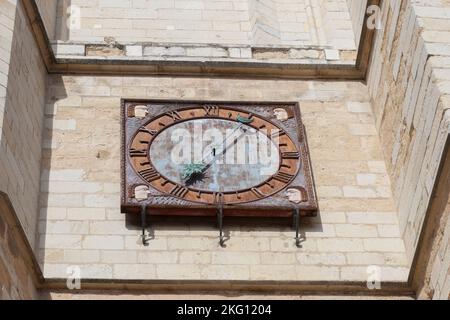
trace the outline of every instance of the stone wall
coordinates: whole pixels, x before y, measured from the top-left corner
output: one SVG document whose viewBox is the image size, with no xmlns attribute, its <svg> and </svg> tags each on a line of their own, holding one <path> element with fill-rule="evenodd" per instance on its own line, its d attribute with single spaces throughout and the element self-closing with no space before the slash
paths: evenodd
<svg viewBox="0 0 450 320">
<path fill-rule="evenodd" d="M 37 280 L 40 274 L 32 268 L 38 264 L 33 264 L 33 253 L 31 249 L 28 245 L 25 238 L 10 202 L 6 194 L 0 192 L 0 286 L 0 300 L 35 299 L 39 296 L 36 289 Z"/>
<path fill-rule="evenodd" d="M 440 240 L 438 250 L 431 269 L 430 283 L 429 284 L 432 289 L 433 299 L 450 300 L 450 219 L 449 215 L 450 211 L 450 201 L 445 209 L 446 215 L 444 216 L 443 223 L 446 223 L 442 229 L 443 230 L 442 234 L 439 234 Z"/>
<path fill-rule="evenodd" d="M 445 186 L 445 188 L 441 197 L 447 200 L 447 205 L 444 204 L 443 213 L 440 217 L 436 218 L 438 224 L 434 226 L 436 231 L 432 233 L 433 239 L 426 239 L 432 243 L 429 261 L 425 274 L 425 279 L 424 284 L 420 286 L 420 291 L 419 293 L 421 298 L 428 298 L 448 300 L 450 299 L 450 197 L 449 193 L 450 187 L 450 182 L 448 178 L 450 175 L 450 150 L 447 150 L 446 165 L 443 172 L 447 180 L 440 183 Z"/>
<path fill-rule="evenodd" d="M 125 77 L 50 75 L 42 170 L 40 232 L 40 260 L 47 278 L 67 277 L 66 267 L 79 264 L 84 279 L 245 280 L 260 280 L 366 281 L 368 265 L 377 265 L 381 267 L 383 281 L 406 281 L 408 274 L 403 242 L 400 237 L 395 209 L 365 86 L 358 82 L 287 81 L 154 77 Z M 150 229 L 152 238 L 147 248 L 141 244 L 139 219 L 120 214 L 120 98 L 136 98 L 271 101 L 299 101 L 307 132 L 321 211 L 318 218 L 302 220 L 302 231 L 306 238 L 301 249 L 295 247 L 290 221 L 268 224 L 252 220 L 240 222 L 225 220 L 225 230 L 230 237 L 225 249 L 220 248 L 214 220 L 152 220 Z"/>
<path fill-rule="evenodd" d="M 354 49 L 353 34 L 349 15 L 345 0 L 235 0 L 231 1 L 205 0 L 138 0 L 106 1 L 62 0 L 58 2 L 58 11 L 56 40 L 87 41 L 102 41 L 106 37 L 113 37 L 120 42 L 186 43 L 250 45 L 332 45 L 339 49 Z M 331 43 L 327 43 L 323 34 L 327 32 Z M 329 26 L 321 24 L 324 19 L 330 20 Z M 68 8 L 73 17 L 67 16 Z"/>
<path fill-rule="evenodd" d="M 44 115 L 46 76 L 46 70 L 36 45 L 20 2 L 11 1 L 2 1 L 2 6 L 7 6 L 1 17 L 2 24 L 0 28 L 6 29 L 2 35 L 2 48 L 5 52 L 5 60 L 7 60 L 8 46 L 13 53 L 9 59 L 9 67 L 6 62 L 2 61 L 2 72 L 8 72 L 7 88 L 2 86 L 2 91 L 4 107 L 0 109 L 0 127 L 2 132 L 0 138 L 0 190 L 6 193 L 11 199 L 14 208 L 20 220 L 31 245 L 34 246 L 38 214 L 39 180 L 40 173 L 41 143 Z M 8 39 L 12 43 L 9 45 L 4 41 Z M 15 34 L 11 35 L 12 26 Z M 5 81 L 4 75 L 1 81 Z"/>
<path fill-rule="evenodd" d="M 425 217 L 430 203 L 439 165 L 441 161 L 449 130 L 449 93 L 450 75 L 449 62 L 450 6 L 448 1 L 384 1 L 382 10 L 383 18 L 383 30 L 378 33 L 373 54 L 373 59 L 368 82 L 376 122 L 392 183 L 393 193 L 397 203 L 401 230 L 410 261 L 412 261 L 419 240 Z M 436 277 L 446 277 L 450 264 L 448 257 L 436 272 Z"/>
<path fill-rule="evenodd" d="M 16 161 L 15 156 L 18 154 L 11 150 L 20 150 L 20 146 L 10 145 L 15 140 L 12 135 L 17 133 L 18 128 L 12 132 L 12 120 L 17 121 L 21 118 L 28 119 L 27 115 L 16 115 L 11 103 L 13 98 L 11 94 L 12 86 L 17 85 L 17 77 L 13 76 L 9 79 L 8 74 L 17 74 L 22 68 L 18 67 L 17 57 L 11 57 L 11 51 L 18 49 L 18 36 L 23 35 L 25 27 L 23 17 L 17 14 L 17 0 L 0 1 L 0 300 L 13 299 L 27 299 L 36 298 L 37 294 L 33 277 L 35 273 L 30 268 L 31 264 L 29 262 L 32 255 L 27 244 L 24 234 L 20 233 L 21 227 L 9 200 L 4 192 L 9 192 L 14 199 L 15 205 L 21 210 L 19 213 L 28 230 L 30 240 L 34 242 L 37 207 L 37 190 L 31 190 L 35 196 L 35 201 L 30 212 L 30 217 L 27 217 L 27 211 L 33 199 L 23 199 L 21 192 L 25 190 L 24 180 L 29 172 L 19 172 L 17 166 L 23 167 L 24 161 Z M 24 46 L 29 47 L 29 35 L 24 35 Z M 26 107 L 18 105 L 19 111 Z M 21 128 L 26 130 L 26 124 Z M 22 184 L 17 183 L 21 178 Z M 23 50 L 19 50 L 21 55 Z M 23 134 L 21 138 L 25 140 Z M 23 202 L 23 206 L 19 205 Z"/>
</svg>

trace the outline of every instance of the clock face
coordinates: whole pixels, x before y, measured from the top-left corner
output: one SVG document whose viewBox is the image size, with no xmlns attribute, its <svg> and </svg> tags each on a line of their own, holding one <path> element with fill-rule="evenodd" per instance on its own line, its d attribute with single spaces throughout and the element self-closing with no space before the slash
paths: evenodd
<svg viewBox="0 0 450 320">
<path fill-rule="evenodd" d="M 147 186 L 155 189 L 162 193 L 191 202 L 207 204 L 235 204 L 251 202 L 266 198 L 279 192 L 295 179 L 301 166 L 301 154 L 296 144 L 286 131 L 272 121 L 258 114 L 224 106 L 181 108 L 156 116 L 143 124 L 132 138 L 128 148 L 128 159 L 133 169 Z"/>
</svg>

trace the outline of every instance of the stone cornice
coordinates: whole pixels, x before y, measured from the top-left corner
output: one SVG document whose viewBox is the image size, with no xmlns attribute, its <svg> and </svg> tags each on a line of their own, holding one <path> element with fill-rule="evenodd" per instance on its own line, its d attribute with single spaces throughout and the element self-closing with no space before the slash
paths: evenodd
<svg viewBox="0 0 450 320">
<path fill-rule="evenodd" d="M 325 55 L 326 48 L 308 48 L 308 50 L 317 50 L 318 58 L 293 58 L 292 51 L 297 49 L 275 48 L 250 48 L 250 52 L 239 47 L 240 55 L 236 55 L 235 47 L 223 49 L 224 54 L 220 57 L 214 56 L 210 57 L 195 54 L 189 58 L 179 58 L 167 56 L 145 55 L 145 44 L 142 49 L 134 48 L 136 56 L 132 57 L 128 56 L 126 46 L 121 44 L 126 49 L 122 52 L 118 50 L 110 56 L 89 54 L 89 50 L 96 46 L 100 51 L 108 44 L 80 44 L 67 48 L 72 44 L 65 44 L 57 43 L 54 47 L 57 53 L 55 54 L 34 0 L 21 0 L 23 4 L 36 40 L 49 73 L 91 74 L 150 75 L 195 76 L 222 77 L 304 79 L 353 80 L 365 80 L 369 64 L 374 35 L 376 31 L 363 27 L 361 35 L 360 46 L 357 52 L 356 63 L 334 58 L 328 59 Z M 264 52 L 289 50 L 287 59 L 266 60 L 258 59 L 258 52 Z M 367 5 L 380 5 L 382 0 L 370 0 Z M 58 53 L 65 49 L 67 50 L 64 55 Z M 337 54 L 340 58 L 341 54 L 338 50 Z M 138 47 L 143 44 L 133 44 Z M 141 49 L 142 56 L 138 56 Z M 331 55 L 336 55 L 335 51 Z"/>
</svg>

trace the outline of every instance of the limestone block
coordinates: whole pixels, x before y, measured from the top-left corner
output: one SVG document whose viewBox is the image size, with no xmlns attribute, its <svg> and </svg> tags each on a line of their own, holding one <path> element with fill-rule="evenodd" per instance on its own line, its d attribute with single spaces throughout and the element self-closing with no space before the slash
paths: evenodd
<svg viewBox="0 0 450 320">
<path fill-rule="evenodd" d="M 186 49 L 182 47 L 155 47 L 149 46 L 151 47 L 146 46 L 148 47 L 144 47 L 144 56 L 185 56 L 186 54 Z"/>
<path fill-rule="evenodd" d="M 250 271 L 250 267 L 245 265 L 231 265 L 233 266 L 225 265 L 208 265 L 201 268 L 201 278 L 209 280 L 223 280 L 227 279 L 246 280 L 251 280 Z"/>
<path fill-rule="evenodd" d="M 186 264 L 187 265 L 166 264 L 156 265 L 156 277 L 159 279 L 173 279 L 177 280 L 188 279 L 201 279 L 201 272 L 199 266 Z M 145 267 L 147 265 L 140 265 Z"/>
<path fill-rule="evenodd" d="M 56 55 L 73 55 L 84 56 L 85 54 L 85 46 L 83 45 L 73 45 L 63 44 L 59 44 L 57 45 L 53 45 L 52 47 L 55 54 Z"/>
<path fill-rule="evenodd" d="M 125 50 L 122 46 L 118 47 L 110 46 L 101 46 L 89 45 L 87 46 L 86 47 L 86 56 L 98 56 L 102 57 L 117 56 L 122 56 L 126 54 Z"/>
<path fill-rule="evenodd" d="M 179 263 L 186 264 L 197 264 L 195 265 L 202 264 L 210 264 L 211 262 L 211 257 L 212 253 L 210 252 L 194 251 L 184 251 L 180 253 L 179 259 Z"/>
<path fill-rule="evenodd" d="M 319 279 L 323 279 L 323 281 L 337 281 L 340 277 L 340 272 L 338 267 L 309 266 L 298 265 L 296 268 L 296 278 L 301 281 L 322 281 Z"/>
<path fill-rule="evenodd" d="M 143 54 L 143 47 L 139 45 L 129 45 L 127 46 L 126 47 L 126 54 L 127 56 L 136 57 L 141 57 Z"/>
<path fill-rule="evenodd" d="M 249 253 L 243 254 L 239 252 L 216 252 L 212 254 L 212 264 L 227 265 L 254 265 L 260 263 L 260 258 L 258 253 Z"/>
<path fill-rule="evenodd" d="M 364 247 L 367 251 L 374 252 L 403 252 L 405 251 L 405 247 L 403 241 L 400 239 L 393 238 L 391 239 L 364 239 Z"/>
<path fill-rule="evenodd" d="M 83 249 L 98 249 L 115 250 L 119 250 L 124 249 L 124 242 L 123 237 L 119 236 L 101 236 L 92 235 L 88 236 L 84 236 L 82 244 Z"/>
<path fill-rule="evenodd" d="M 336 231 L 336 235 L 339 237 L 348 238 L 367 238 L 378 237 L 378 234 L 376 226 L 364 225 L 348 224 L 344 224 L 346 225 L 336 225 L 335 227 Z"/>
<path fill-rule="evenodd" d="M 113 270 L 113 274 L 114 278 L 119 279 L 156 279 L 156 269 L 154 265 L 146 264 L 115 264 Z"/>
<path fill-rule="evenodd" d="M 105 209 L 103 208 L 86 208 L 82 207 L 84 208 L 68 208 L 67 211 L 67 218 L 70 220 L 105 220 Z"/>
<path fill-rule="evenodd" d="M 333 60 L 339 60 L 340 58 L 340 54 L 338 50 L 330 49 L 325 49 L 325 56 L 326 60 L 332 61 Z"/>
<path fill-rule="evenodd" d="M 296 258 L 298 262 L 302 265 L 328 266 L 333 265 L 337 266 L 346 264 L 346 259 L 345 254 L 339 253 L 306 253 L 300 252 L 296 254 Z"/>
<path fill-rule="evenodd" d="M 215 48 L 211 47 L 203 48 L 199 47 L 201 48 L 187 48 L 186 52 L 187 56 L 196 57 L 227 57 L 228 53 L 225 49 L 221 48 Z"/>
<path fill-rule="evenodd" d="M 319 252 L 358 252 L 363 251 L 363 241 L 359 239 L 323 239 L 317 243 Z"/>
<path fill-rule="evenodd" d="M 101 253 L 100 261 L 103 263 L 108 264 L 135 264 L 138 262 L 137 253 L 136 251 L 132 251 L 128 250 L 125 251 L 121 250 L 102 250 Z"/>
</svg>

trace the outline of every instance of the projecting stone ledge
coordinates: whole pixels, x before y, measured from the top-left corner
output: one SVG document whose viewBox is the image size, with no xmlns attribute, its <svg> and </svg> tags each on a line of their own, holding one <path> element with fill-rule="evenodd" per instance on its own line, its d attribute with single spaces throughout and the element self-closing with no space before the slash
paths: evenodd
<svg viewBox="0 0 450 320">
<path fill-rule="evenodd" d="M 107 41 L 95 43 L 81 43 L 57 41 L 51 45 L 57 58 L 63 58 L 66 60 L 72 57 L 76 58 L 85 57 L 114 59 L 119 58 L 123 60 L 129 59 L 135 61 L 168 60 L 177 60 L 186 59 L 194 61 L 215 60 L 243 62 L 277 62 L 301 64 L 327 64 L 350 65 L 355 63 L 357 54 L 356 50 L 339 50 L 326 47 L 305 46 L 299 47 L 267 46 L 250 46 L 228 45 L 228 46 L 212 44 L 208 45 L 186 44 L 171 44 L 173 45 L 154 43 L 128 43 L 120 44 L 111 39 L 107 39 Z M 333 55 L 328 54 L 333 50 Z"/>
</svg>

